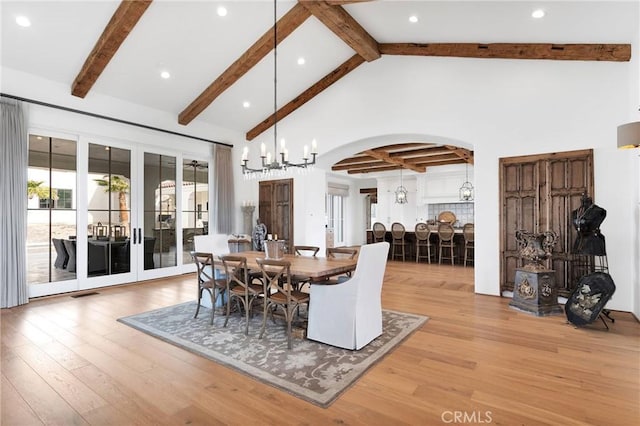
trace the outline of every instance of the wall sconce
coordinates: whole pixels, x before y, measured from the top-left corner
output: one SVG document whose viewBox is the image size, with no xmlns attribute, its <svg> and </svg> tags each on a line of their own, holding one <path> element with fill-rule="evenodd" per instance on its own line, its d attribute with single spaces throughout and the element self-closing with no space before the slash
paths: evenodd
<svg viewBox="0 0 640 426">
<path fill-rule="evenodd" d="M 618 126 L 617 131 L 617 142 L 618 148 L 635 148 L 640 147 L 640 122 L 633 122 Z"/>
</svg>

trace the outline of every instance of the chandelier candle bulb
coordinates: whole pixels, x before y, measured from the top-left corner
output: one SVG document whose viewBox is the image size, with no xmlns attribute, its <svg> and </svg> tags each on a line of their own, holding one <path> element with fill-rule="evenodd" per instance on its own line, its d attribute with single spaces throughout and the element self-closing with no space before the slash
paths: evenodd
<svg viewBox="0 0 640 426">
<path fill-rule="evenodd" d="M 248 147 L 245 146 L 243 150 L 242 159 L 242 161 L 247 161 L 248 159 Z"/>
<path fill-rule="evenodd" d="M 281 152 L 285 152 L 286 148 L 285 140 L 283 137 L 280 142 L 280 146 Z"/>
<path fill-rule="evenodd" d="M 312 142 L 311 153 L 313 154 L 317 154 L 318 152 L 317 148 L 317 144 L 316 139 L 313 139 Z"/>
<path fill-rule="evenodd" d="M 266 155 L 266 147 L 264 143 L 261 143 L 261 157 L 263 157 L 263 159 Z"/>
<path fill-rule="evenodd" d="M 303 150 L 303 160 L 308 160 L 308 146 L 306 145 L 304 145 Z"/>
<path fill-rule="evenodd" d="M 285 148 L 284 151 L 284 163 L 287 163 L 288 161 L 288 149 Z"/>
</svg>

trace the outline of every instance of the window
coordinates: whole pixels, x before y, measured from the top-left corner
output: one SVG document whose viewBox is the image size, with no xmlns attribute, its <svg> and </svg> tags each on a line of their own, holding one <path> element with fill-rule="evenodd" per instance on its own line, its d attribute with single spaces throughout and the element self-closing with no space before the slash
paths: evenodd
<svg viewBox="0 0 640 426">
<path fill-rule="evenodd" d="M 76 244 L 76 212 L 73 208 L 74 204 L 73 198 L 76 187 L 76 141 L 43 135 L 29 134 L 29 141 L 27 184 L 27 262 L 27 283 L 32 284 L 71 280 L 76 278 L 75 252 Z"/>
<path fill-rule="evenodd" d="M 344 219 L 345 215 L 344 212 L 345 196 L 328 194 L 326 198 L 326 207 L 327 223 L 328 227 L 333 229 L 334 233 L 334 241 L 336 244 L 340 243 L 344 243 Z"/>
<path fill-rule="evenodd" d="M 54 189 L 55 192 L 57 192 L 57 199 L 54 204 L 55 208 L 64 209 L 72 209 L 72 199 L 73 194 L 71 189 Z"/>
</svg>

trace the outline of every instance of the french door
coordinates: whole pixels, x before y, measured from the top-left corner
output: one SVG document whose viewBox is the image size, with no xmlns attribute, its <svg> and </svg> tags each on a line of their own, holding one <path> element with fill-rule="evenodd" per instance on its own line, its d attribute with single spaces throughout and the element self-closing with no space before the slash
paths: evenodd
<svg viewBox="0 0 640 426">
<path fill-rule="evenodd" d="M 167 151 L 163 152 L 116 141 L 88 140 L 65 135 L 52 136 L 42 132 L 30 132 L 29 141 L 27 262 L 30 297 L 87 289 L 188 272 L 193 269 L 189 253 L 193 248 L 193 236 L 208 233 L 209 168 L 206 158 Z"/>
</svg>

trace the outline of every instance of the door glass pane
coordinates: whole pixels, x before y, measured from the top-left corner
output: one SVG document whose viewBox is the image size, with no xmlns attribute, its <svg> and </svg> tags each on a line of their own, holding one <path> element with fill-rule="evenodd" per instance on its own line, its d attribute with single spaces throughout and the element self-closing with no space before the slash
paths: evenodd
<svg viewBox="0 0 640 426">
<path fill-rule="evenodd" d="M 209 215 L 208 214 L 209 197 L 208 174 L 208 162 L 186 159 L 183 162 L 182 202 L 181 200 L 182 214 L 183 240 L 183 263 L 189 263 L 193 262 L 189 253 L 194 249 L 193 236 L 208 234 Z"/>
<path fill-rule="evenodd" d="M 75 279 L 75 256 L 70 257 L 65 248 L 65 244 L 72 248 L 75 243 L 76 229 L 76 142 L 42 135 L 30 134 L 29 139 L 27 197 L 28 195 L 27 234 L 27 282 L 31 284 L 36 283 L 43 283 Z"/>
<path fill-rule="evenodd" d="M 177 266 L 176 215 L 176 158 L 152 153 L 144 153 L 144 160 L 144 242 L 144 270 L 173 266 Z"/>
<path fill-rule="evenodd" d="M 89 144 L 88 179 L 87 185 L 88 195 L 88 276 L 106 275 L 130 272 L 130 261 L 129 238 L 131 230 L 130 214 L 131 154 L 129 150 L 94 144 Z"/>
</svg>

